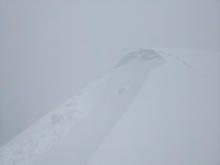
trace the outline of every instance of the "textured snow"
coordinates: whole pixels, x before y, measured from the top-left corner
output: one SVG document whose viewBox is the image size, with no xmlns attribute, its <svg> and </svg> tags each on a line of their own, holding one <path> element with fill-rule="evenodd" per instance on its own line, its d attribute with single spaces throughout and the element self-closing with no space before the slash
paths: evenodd
<svg viewBox="0 0 220 165">
<path fill-rule="evenodd" d="M 41 119 L 28 129 L 15 138 L 9 143 L 2 147 L 0 151 L 0 165 L 29 165 L 36 160 L 37 160 L 53 147 L 60 143 L 69 132 L 74 132 L 74 125 L 80 122 L 85 123 L 89 120 L 95 120 L 94 124 L 92 128 L 99 128 L 99 124 L 103 124 L 103 128 L 96 132 L 96 136 L 90 138 L 91 142 L 84 143 L 81 145 L 86 145 L 89 143 L 91 150 L 88 154 L 84 154 L 85 156 L 77 158 L 69 164 L 85 162 L 100 144 L 102 140 L 108 133 L 113 125 L 120 117 L 126 108 L 135 97 L 146 78 L 147 73 L 156 66 L 161 64 L 164 60 L 156 51 L 149 49 L 140 49 L 140 50 L 132 52 L 125 56 L 116 66 L 113 70 L 101 78 L 90 83 L 62 105 L 57 108 L 54 112 L 48 114 Z M 91 140 L 100 139 L 96 144 Z M 80 142 L 80 138 L 76 139 L 75 140 Z M 118 112 L 113 110 L 118 108 Z M 103 120 L 109 120 L 107 123 Z M 78 151 L 82 153 L 87 151 Z M 105 113 L 104 109 L 108 110 Z M 96 122 L 100 120 L 100 123 Z"/>
<path fill-rule="evenodd" d="M 159 58 L 160 56 L 155 50 L 151 49 L 139 49 L 141 50 L 134 51 L 128 54 L 121 59 L 115 67 L 116 67 L 116 68 L 124 65 L 131 61 L 136 59 L 137 60 L 151 60 Z"/>
</svg>

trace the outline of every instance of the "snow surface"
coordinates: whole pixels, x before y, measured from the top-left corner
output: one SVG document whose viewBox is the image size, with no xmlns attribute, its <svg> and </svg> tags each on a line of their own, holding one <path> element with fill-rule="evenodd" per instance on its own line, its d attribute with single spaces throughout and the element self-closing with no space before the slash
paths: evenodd
<svg viewBox="0 0 220 165">
<path fill-rule="evenodd" d="M 135 165 L 133 164 L 144 165 L 148 164 L 191 165 L 197 164 L 206 165 L 216 165 L 220 164 L 219 154 L 220 152 L 220 133 L 219 129 L 220 121 L 219 101 L 220 95 L 220 64 L 219 66 L 220 58 L 218 51 L 178 49 L 164 49 L 155 51 L 150 49 L 141 49 L 124 56 L 108 73 L 103 75 L 102 77 L 91 82 L 63 104 L 40 120 L 9 143 L 1 148 L 0 160 L 0 164 L 7 165 L 58 165 L 62 164 L 69 165 L 75 164 L 80 165 L 88 164 L 89 165 Z M 154 71 L 148 76 L 148 81 L 144 82 L 150 70 Z M 152 69 L 157 65 L 161 66 L 156 69 Z M 165 65 L 161 65 L 165 61 Z"/>
<path fill-rule="evenodd" d="M 3 146 L 0 151 L 0 165 L 20 165 L 41 164 L 47 162 L 47 164 L 59 165 L 62 164 L 62 159 L 55 162 L 50 158 L 57 155 L 61 155 L 66 146 L 72 147 L 72 151 L 68 158 L 69 162 L 64 164 L 85 164 L 91 156 L 97 149 L 109 132 L 113 126 L 120 118 L 130 104 L 135 98 L 146 79 L 149 72 L 154 68 L 164 63 L 164 59 L 156 51 L 149 49 L 140 49 L 125 56 L 109 73 L 98 79 L 90 83 L 62 105 L 58 107 L 56 111 L 48 114 L 41 119 L 32 126 L 15 138 L 9 143 Z M 72 139 L 72 144 L 65 144 L 67 133 Z"/>
</svg>

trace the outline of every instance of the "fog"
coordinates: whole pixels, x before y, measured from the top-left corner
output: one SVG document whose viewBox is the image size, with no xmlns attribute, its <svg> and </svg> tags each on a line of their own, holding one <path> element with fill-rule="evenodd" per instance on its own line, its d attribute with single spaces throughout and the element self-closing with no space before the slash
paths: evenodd
<svg viewBox="0 0 220 165">
<path fill-rule="evenodd" d="M 152 73 L 151 85 L 147 84 L 138 100 L 134 109 L 139 109 L 138 113 L 130 111 L 126 114 L 121 124 L 103 145 L 91 161 L 93 165 L 104 164 L 158 164 L 201 164 L 219 164 L 218 156 L 220 152 L 219 141 L 219 106 L 218 102 L 219 98 L 219 77 L 220 25 L 220 3 L 216 0 L 203 1 L 195 0 L 144 1 L 119 0 L 105 2 L 96 0 L 92 1 L 26 1 L 0 0 L 0 130 L 0 145 L 5 144 L 49 112 L 53 110 L 71 96 L 75 92 L 93 80 L 104 74 L 112 68 L 125 53 L 142 48 L 152 48 L 173 54 L 191 64 L 193 69 L 186 69 L 179 60 L 172 57 L 168 58 L 169 64 L 158 72 Z M 203 113 L 196 119 L 196 115 L 201 109 Z M 186 89 L 181 96 L 181 91 L 174 93 L 180 89 Z M 145 110 L 148 106 L 153 106 L 149 112 Z M 183 129 L 187 130 L 186 135 L 179 131 Z M 180 153 L 182 157 L 177 154 L 180 148 L 184 149 Z M 151 131 L 159 129 L 156 133 Z M 199 142 L 197 137 L 202 137 Z M 162 124 L 168 119 L 168 123 Z M 153 124 L 152 129 L 148 126 Z M 173 101 L 175 97 L 180 98 Z M 134 142 L 141 140 L 138 144 Z M 198 104 L 203 101 L 203 105 Z M 204 121 L 209 121 L 210 125 Z M 154 137 L 159 135 L 159 139 Z M 118 152 L 114 152 L 116 147 Z M 149 147 L 153 148 L 146 151 Z"/>
</svg>

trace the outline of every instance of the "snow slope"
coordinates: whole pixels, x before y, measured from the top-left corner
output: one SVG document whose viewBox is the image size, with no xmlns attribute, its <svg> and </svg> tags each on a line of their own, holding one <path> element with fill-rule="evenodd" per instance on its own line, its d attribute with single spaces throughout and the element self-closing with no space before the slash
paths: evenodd
<svg viewBox="0 0 220 165">
<path fill-rule="evenodd" d="M 219 52 L 204 50 L 170 49 L 164 49 L 155 51 L 147 49 L 129 53 L 117 63 L 113 69 L 98 79 L 90 83 L 62 105 L 58 107 L 56 111 L 47 115 L 34 125 L 6 145 L 1 150 L 1 164 L 6 165 L 48 165 L 73 164 L 82 165 L 86 164 L 91 165 L 132 165 L 136 164 L 141 165 L 151 164 L 160 165 L 193 165 L 197 164 L 204 165 L 216 165 L 220 164 L 219 153 L 220 155 L 220 131 L 219 127 L 220 123 L 220 104 L 219 100 L 220 96 L 220 57 Z M 148 73 L 153 70 L 152 74 L 148 75 Z M 144 81 L 148 76 L 148 81 Z M 160 66 L 155 69 L 155 66 Z"/>
<path fill-rule="evenodd" d="M 167 61 L 165 65 L 155 70 L 149 77 L 138 96 L 121 119 L 112 132 L 101 146 L 88 164 L 89 165 L 153 165 L 220 165 L 220 156 L 220 100 L 220 52 L 207 50 L 173 49 L 161 49 L 164 53 L 164 57 Z M 181 62 L 187 63 L 187 66 Z"/>
<path fill-rule="evenodd" d="M 20 165 L 41 164 L 50 164 L 57 165 L 62 164 L 63 160 L 69 160 L 64 164 L 85 164 L 98 147 L 114 125 L 120 118 L 126 109 L 135 98 L 140 89 L 144 83 L 148 74 L 154 67 L 159 66 L 165 61 L 156 51 L 148 49 L 141 49 L 127 55 L 108 73 L 102 77 L 90 83 L 56 110 L 44 117 L 9 143 L 2 147 L 0 153 L 0 164 L 5 165 Z M 62 159 L 58 159 L 54 162 L 54 158 L 59 158 L 62 154 Z M 70 148 L 71 152 L 66 153 Z"/>
</svg>

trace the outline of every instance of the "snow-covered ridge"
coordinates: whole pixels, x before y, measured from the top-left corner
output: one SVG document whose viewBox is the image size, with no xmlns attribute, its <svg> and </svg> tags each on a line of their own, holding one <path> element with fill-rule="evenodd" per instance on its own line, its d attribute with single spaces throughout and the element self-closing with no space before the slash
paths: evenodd
<svg viewBox="0 0 220 165">
<path fill-rule="evenodd" d="M 0 165 L 29 165 L 52 147 L 61 142 L 64 137 L 71 131 L 74 131 L 73 126 L 80 122 L 87 122 L 86 118 L 97 120 L 100 114 L 104 113 L 103 107 L 107 109 L 106 113 L 109 113 L 109 116 L 102 115 L 103 118 L 108 117 L 109 119 L 109 123 L 102 123 L 107 126 L 105 131 L 99 132 L 96 134 L 104 137 L 115 122 L 120 116 L 124 110 L 135 97 L 146 78 L 147 73 L 153 68 L 165 60 L 155 51 L 150 49 L 140 49 L 140 50 L 132 52 L 121 59 L 115 67 L 113 72 L 108 73 L 108 76 L 94 81 L 90 83 L 77 94 L 72 97 L 66 102 L 51 113 L 48 114 L 41 119 L 28 129 L 15 138 L 9 143 L 2 147 L 0 151 Z M 113 108 L 118 108 L 118 112 L 111 112 L 111 106 L 113 105 Z M 84 160 L 77 160 L 71 163 L 76 163 Z M 94 128 L 98 125 L 94 124 Z M 112 105 L 108 105 L 110 102 Z M 102 135 L 102 132 L 106 133 Z"/>
</svg>

